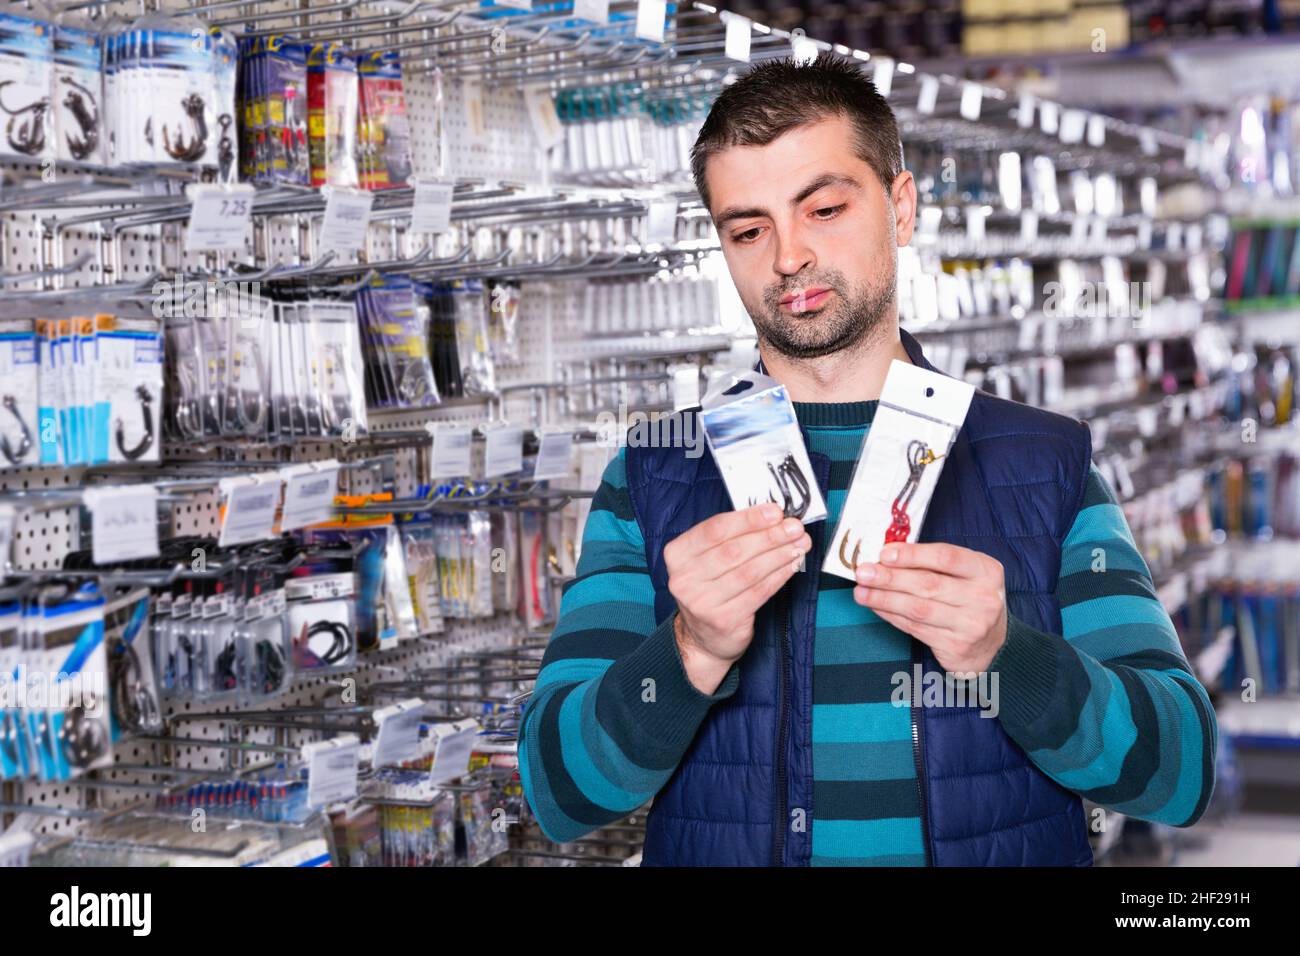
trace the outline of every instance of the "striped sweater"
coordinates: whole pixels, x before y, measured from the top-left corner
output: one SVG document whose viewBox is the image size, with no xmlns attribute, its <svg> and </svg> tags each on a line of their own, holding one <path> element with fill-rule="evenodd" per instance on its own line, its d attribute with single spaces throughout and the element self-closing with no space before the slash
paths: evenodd
<svg viewBox="0 0 1300 956">
<path fill-rule="evenodd" d="M 1005 643 L 989 667 L 999 673 L 999 721 L 1044 773 L 1099 805 L 1145 819 L 1186 827 L 1201 817 L 1212 789 L 1217 727 L 1207 694 L 1193 675 L 1113 494 L 1093 468 L 1083 504 L 1064 543 L 1057 593 L 1062 609 L 1062 636 L 1041 632 L 1012 617 Z M 564 589 L 558 620 L 522 721 L 519 758 L 524 791 L 544 833 L 557 842 L 571 841 L 626 815 L 649 800 L 670 778 L 713 703 L 734 694 L 739 677 L 734 666 L 714 694 L 701 694 L 686 677 L 673 634 L 674 614 L 656 627 L 644 541 L 630 507 L 622 449 L 607 467 L 587 519 L 576 577 Z M 852 600 L 850 583 L 823 574 L 818 602 L 813 697 L 813 863 L 841 865 L 919 865 L 923 863 L 908 710 L 890 702 L 890 674 L 910 667 L 907 637 Z M 875 402 L 795 404 L 814 449 L 832 457 L 829 520 L 834 523 Z M 644 679 L 653 678 L 658 707 L 643 707 Z"/>
</svg>

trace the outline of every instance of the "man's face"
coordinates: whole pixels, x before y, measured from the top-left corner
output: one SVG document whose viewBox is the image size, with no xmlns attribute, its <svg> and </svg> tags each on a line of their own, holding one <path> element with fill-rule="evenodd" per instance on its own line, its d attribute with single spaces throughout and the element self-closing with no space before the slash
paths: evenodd
<svg viewBox="0 0 1300 956">
<path fill-rule="evenodd" d="M 887 196 L 872 168 L 854 153 L 851 122 L 838 114 L 797 127 L 764 146 L 733 146 L 710 157 L 705 168 L 711 208 L 732 279 L 761 339 L 780 353 L 793 358 L 813 358 L 849 348 L 880 329 L 892 313 L 895 291 L 898 247 L 910 241 L 916 196 L 909 173 L 900 174 Z"/>
</svg>

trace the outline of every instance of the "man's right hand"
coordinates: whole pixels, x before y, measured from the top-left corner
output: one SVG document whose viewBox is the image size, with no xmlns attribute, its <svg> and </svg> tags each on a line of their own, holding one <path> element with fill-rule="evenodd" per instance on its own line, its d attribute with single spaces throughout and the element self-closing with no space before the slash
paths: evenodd
<svg viewBox="0 0 1300 956">
<path fill-rule="evenodd" d="M 811 539 L 797 518 L 782 518 L 782 507 L 771 502 L 741 510 L 719 513 L 672 540 L 664 547 L 664 558 L 669 577 L 668 586 L 678 606 L 675 636 L 688 677 L 702 693 L 713 694 L 734 662 L 744 654 L 754 636 L 754 615 L 802 565 L 803 557 L 811 547 Z"/>
</svg>

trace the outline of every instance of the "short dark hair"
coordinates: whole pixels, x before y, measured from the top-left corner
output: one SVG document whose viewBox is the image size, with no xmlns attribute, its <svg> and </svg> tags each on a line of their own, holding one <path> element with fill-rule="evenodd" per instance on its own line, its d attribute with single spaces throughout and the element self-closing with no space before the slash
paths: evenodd
<svg viewBox="0 0 1300 956">
<path fill-rule="evenodd" d="M 691 151 L 692 176 L 707 209 L 709 197 L 705 180 L 705 164 L 711 155 L 736 145 L 766 145 L 793 128 L 834 115 L 846 115 L 854 126 L 856 154 L 873 169 L 887 193 L 903 168 L 902 149 L 895 115 L 885 99 L 855 61 L 824 55 L 805 65 L 791 58 L 763 61 L 722 91 L 714 102 Z"/>
</svg>

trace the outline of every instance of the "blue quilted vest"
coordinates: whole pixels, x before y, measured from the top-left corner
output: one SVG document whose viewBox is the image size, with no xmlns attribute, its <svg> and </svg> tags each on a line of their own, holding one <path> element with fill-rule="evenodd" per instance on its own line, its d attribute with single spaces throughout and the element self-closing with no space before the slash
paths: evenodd
<svg viewBox="0 0 1300 956">
<path fill-rule="evenodd" d="M 643 866 L 798 866 L 810 863 L 813 808 L 812 725 L 813 646 L 819 570 L 828 528 L 822 521 L 806 526 L 814 544 L 806 565 L 756 616 L 754 640 L 741 660 L 737 692 L 712 707 L 674 774 L 656 796 L 648 816 Z M 945 464 L 922 528 L 921 541 L 944 541 L 990 554 L 1004 566 L 1009 612 L 1040 630 L 1061 634 L 1060 609 L 1054 596 L 1062 542 L 1080 505 L 1091 458 L 1090 433 L 1082 423 L 977 391 L 965 422 Z M 978 702 L 966 707 L 912 707 L 912 734 L 927 864 L 941 866 L 1089 866 L 1093 861 L 1081 799 L 1038 770 L 995 718 L 981 716 Z M 681 447 L 628 447 L 626 453 L 628 487 L 654 584 L 656 621 L 661 622 L 675 610 L 662 553 L 665 544 L 710 516 L 733 507 L 710 452 L 691 459 Z M 943 671 L 927 646 L 912 639 L 913 657 L 928 672 Z M 809 454 L 824 496 L 831 464 L 825 455 Z M 931 369 L 915 339 L 903 331 L 902 342 L 913 363 Z"/>
</svg>

